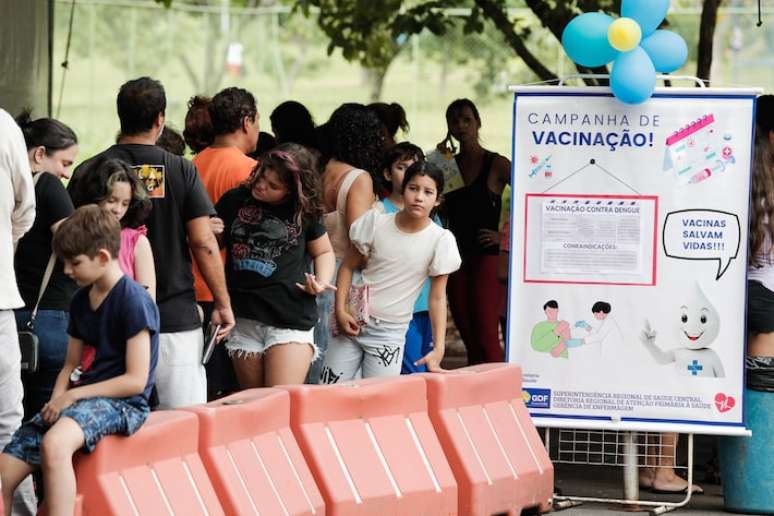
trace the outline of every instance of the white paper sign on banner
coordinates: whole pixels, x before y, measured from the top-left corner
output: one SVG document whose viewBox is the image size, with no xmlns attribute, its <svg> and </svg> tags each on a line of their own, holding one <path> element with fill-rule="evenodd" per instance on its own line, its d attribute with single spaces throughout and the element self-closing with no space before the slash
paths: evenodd
<svg viewBox="0 0 774 516">
<path fill-rule="evenodd" d="M 650 101 L 634 106 L 620 103 L 604 88 L 514 87 L 513 196 L 507 358 L 523 366 L 525 402 L 538 426 L 703 433 L 735 435 L 744 434 L 743 401 L 747 232 L 755 90 L 659 89 Z"/>
</svg>

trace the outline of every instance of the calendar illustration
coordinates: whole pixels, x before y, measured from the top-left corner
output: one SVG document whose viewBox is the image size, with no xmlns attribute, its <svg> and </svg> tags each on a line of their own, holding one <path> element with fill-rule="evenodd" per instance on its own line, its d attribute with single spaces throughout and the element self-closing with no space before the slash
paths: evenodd
<svg viewBox="0 0 774 516">
<path fill-rule="evenodd" d="M 663 170 L 674 175 L 680 185 L 694 184 L 702 182 L 727 171 L 728 167 L 736 162 L 734 154 L 730 135 L 721 134 L 713 114 L 708 114 L 680 129 L 667 138 Z"/>
</svg>

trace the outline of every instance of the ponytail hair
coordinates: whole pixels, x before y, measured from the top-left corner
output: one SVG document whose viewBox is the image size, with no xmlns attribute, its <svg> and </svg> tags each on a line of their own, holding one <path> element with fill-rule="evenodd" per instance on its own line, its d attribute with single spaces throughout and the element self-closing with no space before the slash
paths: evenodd
<svg viewBox="0 0 774 516">
<path fill-rule="evenodd" d="M 404 133 L 408 133 L 410 128 L 404 108 L 399 104 L 394 102 L 389 104 L 381 102 L 374 102 L 367 107 L 374 112 L 388 131 L 388 134 L 394 138 L 400 128 Z"/>
<path fill-rule="evenodd" d="M 23 133 L 27 149 L 28 150 L 38 147 L 43 146 L 47 155 L 50 155 L 57 151 L 67 149 L 78 143 L 77 137 L 74 131 L 69 127 L 63 123 L 53 118 L 40 118 L 36 120 L 32 120 L 30 110 L 26 109 L 16 117 L 16 121 Z"/>
<path fill-rule="evenodd" d="M 183 137 L 186 143 L 191 149 L 193 153 L 199 153 L 214 142 L 214 129 L 210 114 L 211 98 L 197 95 L 192 97 L 188 102 L 188 110 L 185 119 L 185 124 L 183 132 Z"/>
</svg>

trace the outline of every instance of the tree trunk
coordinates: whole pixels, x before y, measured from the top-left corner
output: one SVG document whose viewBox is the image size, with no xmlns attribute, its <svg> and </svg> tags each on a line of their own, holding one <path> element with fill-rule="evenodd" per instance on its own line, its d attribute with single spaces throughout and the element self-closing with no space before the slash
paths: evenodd
<svg viewBox="0 0 774 516">
<path fill-rule="evenodd" d="M 378 102 L 381 100 L 384 83 L 388 67 L 378 67 L 376 68 L 364 68 L 364 74 L 369 90 L 369 102 Z"/>
<path fill-rule="evenodd" d="M 697 70 L 696 75 L 708 85 L 710 80 L 713 52 L 714 37 L 717 21 L 718 9 L 723 0 L 704 0 L 700 22 L 700 31 L 698 47 Z"/>
</svg>

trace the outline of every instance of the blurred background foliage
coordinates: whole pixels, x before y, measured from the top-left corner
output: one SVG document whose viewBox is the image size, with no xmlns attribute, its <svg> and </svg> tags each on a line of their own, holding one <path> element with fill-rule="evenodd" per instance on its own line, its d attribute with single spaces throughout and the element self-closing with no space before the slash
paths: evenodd
<svg viewBox="0 0 774 516">
<path fill-rule="evenodd" d="M 565 56 L 555 35 L 571 17 L 582 11 L 602 9 L 618 13 L 618 0 L 410 0 L 79 0 L 55 0 L 54 113 L 78 132 L 82 149 L 80 161 L 113 143 L 119 126 L 115 113 L 115 93 L 122 82 L 146 74 L 162 81 L 168 94 L 168 123 L 181 130 L 189 98 L 196 94 L 212 95 L 223 87 L 234 85 L 248 89 L 256 96 L 263 129 L 271 131 L 268 114 L 283 100 L 293 99 L 306 103 L 318 123 L 323 123 L 338 105 L 346 101 L 370 102 L 376 99 L 402 103 L 408 114 L 411 132 L 400 136 L 428 149 L 445 137 L 444 110 L 452 99 L 468 96 L 479 105 L 483 121 L 482 138 L 485 145 L 509 157 L 512 105 L 507 85 L 528 83 L 579 72 Z M 758 86 L 769 90 L 774 78 L 772 12 L 764 11 L 764 26 L 756 27 L 757 13 L 755 0 L 674 0 L 667 24 L 687 40 L 690 51 L 688 62 L 680 74 L 696 75 L 702 10 L 709 3 L 720 3 L 713 41 L 711 74 L 714 86 Z M 64 59 L 71 12 L 73 16 L 72 41 L 67 70 L 58 66 Z"/>
</svg>

